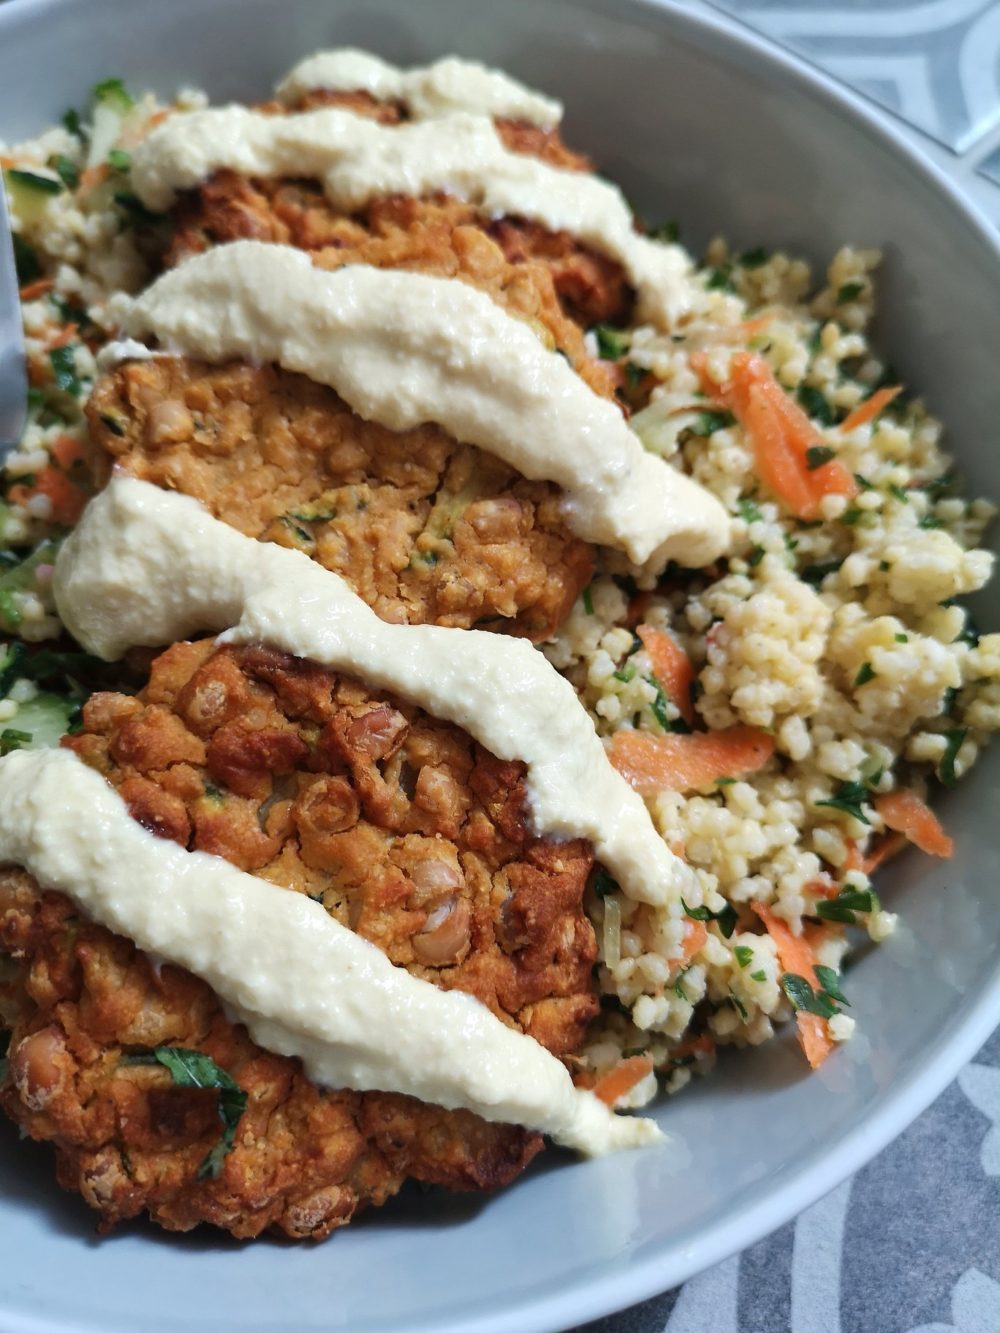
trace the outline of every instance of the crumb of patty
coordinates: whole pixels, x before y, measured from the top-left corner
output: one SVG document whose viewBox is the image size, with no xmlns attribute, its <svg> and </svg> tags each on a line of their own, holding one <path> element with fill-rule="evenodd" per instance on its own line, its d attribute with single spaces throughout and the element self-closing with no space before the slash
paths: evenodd
<svg viewBox="0 0 1000 1333">
<path fill-rule="evenodd" d="M 286 889 L 307 894 L 413 974 L 445 989 L 462 989 L 560 1056 L 574 1052 L 597 1008 L 592 973 L 597 945 L 581 899 L 594 860 L 586 842 L 553 843 L 530 835 L 524 813 L 524 767 L 495 759 L 459 730 L 348 679 L 266 647 L 221 648 L 208 640 L 172 646 L 153 663 L 149 683 L 139 696 L 94 694 L 84 709 L 84 732 L 65 743 L 117 788 L 136 820 L 158 836 L 217 855 Z M 42 893 L 25 871 L 0 871 L 0 940 L 12 963 L 0 989 L 0 1013 L 12 1029 L 8 1076 L 0 1087 L 0 1105 L 31 1136 L 56 1145 L 59 1181 L 99 1211 L 105 1227 L 145 1211 L 170 1230 L 210 1222 L 245 1238 L 272 1226 L 293 1237 L 322 1238 L 365 1206 L 383 1203 L 407 1177 L 460 1189 L 491 1189 L 512 1180 L 542 1146 L 538 1135 L 394 1094 L 319 1090 L 304 1077 L 298 1062 L 265 1052 L 224 1015 L 209 986 L 177 967 L 156 965 L 130 942 L 86 920 L 61 893 Z M 249 1096 L 219 1177 L 203 1179 L 198 1171 L 220 1133 L 215 1093 L 174 1086 L 166 1070 L 127 1059 L 163 1045 L 191 1047 L 211 1056 Z"/>
</svg>

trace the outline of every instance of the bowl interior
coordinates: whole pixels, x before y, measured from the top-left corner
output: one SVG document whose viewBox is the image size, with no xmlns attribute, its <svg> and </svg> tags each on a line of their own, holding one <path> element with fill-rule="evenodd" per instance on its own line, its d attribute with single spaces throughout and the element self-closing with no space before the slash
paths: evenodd
<svg viewBox="0 0 1000 1333">
<path fill-rule="evenodd" d="M 941 806 L 959 851 L 946 866 L 905 855 L 883 879 L 884 899 L 903 916 L 898 936 L 855 962 L 849 987 L 860 1034 L 818 1075 L 809 1078 L 788 1040 L 723 1060 L 715 1077 L 659 1108 L 668 1147 L 585 1164 L 554 1155 L 505 1193 L 489 1201 L 408 1195 L 319 1248 L 261 1242 L 251 1249 L 208 1234 L 168 1239 L 139 1227 L 96 1244 L 83 1205 L 55 1194 L 47 1153 L 0 1131 L 0 1248 L 18 1258 L 0 1276 L 0 1304 L 7 1329 L 174 1330 L 197 1324 L 215 1329 L 556 1328 L 639 1299 L 752 1240 L 828 1189 L 917 1113 L 1000 1016 L 998 844 L 990 832 L 1000 816 L 1000 749 Z M 821 264 L 845 241 L 885 249 L 878 342 L 944 421 L 972 492 L 1000 497 L 995 356 L 1000 338 L 997 247 L 932 174 L 812 75 L 719 26 L 637 0 L 535 0 L 473 7 L 461 0 L 203 0 L 35 0 L 0 7 L 0 133 L 10 142 L 53 122 L 99 78 L 121 74 L 133 88 L 206 87 L 214 100 L 265 95 L 278 74 L 316 46 L 353 43 L 406 63 L 454 51 L 495 63 L 566 100 L 568 141 L 586 149 L 649 218 L 675 218 L 694 250 L 719 231 L 741 246 L 786 247 Z M 996 591 L 981 598 L 982 624 L 1000 621 Z"/>
</svg>

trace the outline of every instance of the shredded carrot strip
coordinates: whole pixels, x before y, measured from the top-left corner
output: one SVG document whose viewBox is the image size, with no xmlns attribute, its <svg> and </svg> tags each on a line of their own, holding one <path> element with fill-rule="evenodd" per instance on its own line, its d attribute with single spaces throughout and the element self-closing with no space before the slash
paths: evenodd
<svg viewBox="0 0 1000 1333">
<path fill-rule="evenodd" d="M 746 725 L 736 725 L 722 730 L 684 734 L 670 734 L 659 736 L 632 730 L 618 731 L 613 738 L 609 755 L 613 764 L 639 794 L 650 796 L 664 790 L 684 791 L 713 785 L 720 777 L 738 776 L 759 770 L 774 754 L 774 740 L 767 733 Z"/>
<path fill-rule="evenodd" d="M 78 333 L 78 325 L 75 323 L 69 323 L 61 329 L 48 341 L 47 345 L 51 350 L 68 344 L 72 342 Z"/>
<path fill-rule="evenodd" d="M 81 192 L 88 192 L 108 178 L 110 170 L 108 163 L 101 163 L 87 169 L 81 174 L 79 188 Z"/>
<path fill-rule="evenodd" d="M 59 524 L 70 526 L 76 523 L 88 498 L 85 492 L 62 471 L 52 466 L 46 466 L 38 472 L 32 485 L 19 484 L 11 487 L 8 494 L 13 503 L 22 505 L 35 496 L 46 496 L 52 505 L 52 519 Z"/>
<path fill-rule="evenodd" d="M 930 855 L 947 858 L 952 856 L 954 851 L 954 840 L 947 835 L 936 816 L 923 799 L 911 790 L 900 790 L 877 796 L 873 805 L 887 826 L 905 837 L 921 850 Z"/>
<path fill-rule="evenodd" d="M 906 845 L 907 840 L 902 834 L 892 833 L 880 841 L 869 855 L 863 859 L 862 869 L 865 874 L 870 876 L 883 864 L 887 862 L 900 852 Z"/>
<path fill-rule="evenodd" d="M 835 459 L 810 467 L 810 450 L 824 445 L 808 417 L 776 381 L 768 363 L 759 355 L 744 350 L 731 357 L 728 384 L 719 386 L 709 374 L 706 354 L 702 352 L 691 354 L 690 363 L 697 374 L 704 390 L 722 398 L 744 426 L 752 443 L 757 472 L 765 483 L 797 518 L 812 519 L 817 516 L 821 499 L 830 493 L 851 497 L 857 493 L 857 486 L 850 472 Z"/>
<path fill-rule="evenodd" d="M 640 624 L 636 631 L 649 656 L 655 678 L 688 724 L 694 724 L 694 710 L 691 697 L 691 688 L 695 678 L 694 668 L 686 653 L 671 635 L 650 625 Z"/>
<path fill-rule="evenodd" d="M 784 972 L 801 976 L 811 985 L 815 985 L 816 945 L 827 933 L 826 928 L 819 928 L 808 936 L 795 936 L 785 921 L 778 917 L 763 902 L 752 902 L 751 906 L 763 923 L 776 946 L 779 962 Z M 834 1043 L 829 1033 L 827 1019 L 798 1009 L 796 1015 L 799 1039 L 811 1068 L 818 1069 L 833 1049 Z"/>
<path fill-rule="evenodd" d="M 682 1059 L 689 1055 L 709 1055 L 715 1048 L 715 1041 L 707 1032 L 696 1037 L 690 1038 L 674 1047 L 671 1053 L 672 1057 Z"/>
<path fill-rule="evenodd" d="M 770 311 L 762 314 L 752 319 L 744 321 L 741 326 L 744 334 L 747 338 L 751 338 L 767 329 L 776 317 L 776 312 Z"/>
<path fill-rule="evenodd" d="M 891 387 L 884 387 L 876 391 L 867 399 L 858 405 L 840 424 L 839 429 L 843 432 L 848 432 L 873 420 L 895 399 L 902 390 L 902 385 Z"/>
<path fill-rule="evenodd" d="M 699 951 L 704 945 L 708 938 L 708 932 L 705 923 L 698 921 L 689 921 L 687 934 L 682 947 L 681 961 L 686 965 Z"/>
<path fill-rule="evenodd" d="M 43 295 L 53 287 L 53 278 L 41 278 L 27 284 L 19 289 L 19 297 L 22 302 L 32 301 Z"/>
<path fill-rule="evenodd" d="M 59 437 L 51 448 L 50 453 L 60 467 L 67 471 L 84 456 L 83 446 L 80 440 L 67 433 Z"/>
<path fill-rule="evenodd" d="M 652 1070 L 653 1064 L 652 1059 L 644 1054 L 626 1058 L 596 1081 L 592 1089 L 593 1093 L 608 1106 L 612 1106 L 622 1097 L 632 1090 Z"/>
</svg>

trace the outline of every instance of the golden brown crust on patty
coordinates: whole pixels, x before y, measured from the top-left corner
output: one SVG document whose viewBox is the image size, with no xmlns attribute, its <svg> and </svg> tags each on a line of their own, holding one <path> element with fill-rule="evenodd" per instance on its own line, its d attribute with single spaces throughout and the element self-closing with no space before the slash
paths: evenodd
<svg viewBox="0 0 1000 1333">
<path fill-rule="evenodd" d="M 628 316 L 634 296 L 620 264 L 580 244 L 569 232 L 553 232 L 520 218 L 489 219 L 459 200 L 440 194 L 426 200 L 399 196 L 378 200 L 351 214 L 333 207 L 315 181 L 250 178 L 224 169 L 199 188 L 183 194 L 173 210 L 174 234 L 164 262 L 169 266 L 214 245 L 244 238 L 288 244 L 314 252 L 345 251 L 342 257 L 326 253 L 323 263 L 351 262 L 445 273 L 453 262 L 449 233 L 463 227 L 491 239 L 523 289 L 531 289 L 529 310 L 519 309 L 516 302 L 503 301 L 512 312 L 541 322 L 577 368 L 599 392 L 610 392 L 603 366 L 585 364 L 579 330 L 601 321 L 624 321 Z M 508 150 L 539 158 L 556 168 L 585 172 L 592 168 L 587 158 L 566 148 L 558 132 L 519 122 L 499 119 L 495 127 Z M 399 106 L 375 101 L 368 93 L 327 93 L 320 90 L 307 96 L 299 110 L 331 104 L 391 125 L 404 118 Z M 475 274 L 461 267 L 446 274 L 476 283 Z M 288 109 L 272 102 L 261 108 L 279 114 Z M 490 295 L 503 300 L 494 283 Z"/>
<path fill-rule="evenodd" d="M 104 455 L 99 470 L 106 475 L 108 460 L 121 464 L 137 477 L 196 497 L 216 516 L 246 534 L 300 550 L 341 576 L 386 620 L 505 630 L 540 640 L 554 632 L 593 573 L 590 548 L 564 527 L 558 488 L 545 482 L 529 482 L 487 453 L 458 444 L 435 425 L 399 433 L 358 418 L 332 390 L 279 368 L 232 364 L 214 368 L 174 357 L 124 364 L 98 382 L 87 408 L 92 438 Z"/>
<path fill-rule="evenodd" d="M 524 765 L 498 761 L 458 729 L 346 678 L 265 647 L 222 648 L 209 640 L 174 645 L 154 662 L 148 687 L 138 697 L 97 693 L 84 708 L 84 732 L 66 743 L 117 788 L 135 818 L 156 835 L 217 855 L 290 891 L 304 892 L 418 978 L 475 995 L 502 1019 L 561 1055 L 574 1051 L 597 1007 L 591 975 L 597 946 L 580 902 L 593 855 L 585 842 L 554 843 L 531 836 L 524 818 Z M 186 1229 L 204 1220 L 246 1237 L 273 1226 L 294 1237 L 323 1237 L 365 1205 L 383 1203 L 407 1177 L 460 1189 L 492 1189 L 513 1179 L 541 1147 L 539 1136 L 394 1094 L 319 1090 L 304 1077 L 297 1062 L 265 1052 L 225 1016 L 208 986 L 177 967 L 156 967 L 133 944 L 87 921 L 61 893 L 41 893 L 25 871 L 0 870 L 0 944 L 13 960 L 0 987 L 0 1013 L 13 1030 L 8 1078 L 0 1086 L 0 1106 L 33 1137 L 55 1143 L 60 1183 L 81 1193 L 108 1226 L 146 1210 L 168 1229 Z M 199 1168 L 219 1135 L 216 1093 L 176 1087 L 165 1069 L 125 1059 L 160 1046 L 190 1047 L 208 1054 L 248 1092 L 248 1106 L 218 1179 L 199 1179 Z"/>
</svg>

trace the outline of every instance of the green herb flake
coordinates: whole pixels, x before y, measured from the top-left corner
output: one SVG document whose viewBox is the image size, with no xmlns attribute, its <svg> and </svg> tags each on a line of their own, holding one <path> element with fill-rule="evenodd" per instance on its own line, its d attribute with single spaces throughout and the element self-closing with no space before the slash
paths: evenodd
<svg viewBox="0 0 1000 1333">
<path fill-rule="evenodd" d="M 855 301 L 864 291 L 864 282 L 850 282 L 840 286 L 838 290 L 836 299 L 838 304 L 844 304 Z"/>
<path fill-rule="evenodd" d="M 806 455 L 807 469 L 813 471 L 823 466 L 835 457 L 835 451 L 827 446 L 813 446 L 807 449 Z"/>
<path fill-rule="evenodd" d="M 736 783 L 738 779 L 732 776 L 723 776 L 715 780 L 715 786 L 723 786 L 732 785 Z"/>
<path fill-rule="evenodd" d="M 674 245 L 678 241 L 680 232 L 679 225 L 675 220 L 668 220 L 647 232 L 648 237 L 653 240 Z"/>
<path fill-rule="evenodd" d="M 943 785 L 950 788 L 956 785 L 957 779 L 955 768 L 956 758 L 967 735 L 967 728 L 951 729 L 945 732 L 947 743 L 945 751 L 938 765 L 937 774 Z"/>
<path fill-rule="evenodd" d="M 672 987 L 675 995 L 679 1000 L 684 1001 L 688 999 L 687 995 L 683 988 L 683 980 L 689 970 L 690 971 L 691 965 L 689 964 L 683 968 L 674 981 Z"/>
<path fill-rule="evenodd" d="M 766 972 L 762 969 L 760 969 L 750 974 L 751 979 L 761 984 L 767 980 Z"/>
<path fill-rule="evenodd" d="M 736 910 L 730 903 L 726 903 L 717 913 L 705 906 L 690 908 L 682 898 L 682 906 L 685 913 L 690 919 L 703 922 L 716 921 L 724 938 L 729 939 L 732 935 L 738 923 L 738 916 Z"/>
<path fill-rule="evenodd" d="M 94 102 L 110 104 L 125 112 L 133 107 L 134 101 L 120 78 L 109 78 L 99 82 L 93 86 L 91 95 Z"/>
<path fill-rule="evenodd" d="M 630 342 L 630 336 L 625 332 L 606 323 L 600 323 L 593 328 L 597 343 L 599 358 L 607 360 L 618 360 L 627 353 Z"/>
<path fill-rule="evenodd" d="M 781 987 L 796 1011 L 812 1013 L 824 1019 L 829 1019 L 839 1012 L 832 998 L 821 989 L 817 990 L 804 978 L 795 973 L 784 973 L 780 979 Z"/>
<path fill-rule="evenodd" d="M 856 924 L 856 913 L 869 914 L 878 910 L 879 904 L 876 894 L 871 890 L 859 890 L 851 888 L 842 888 L 835 899 L 824 899 L 817 903 L 815 914 L 823 920 L 851 925 Z"/>
<path fill-rule="evenodd" d="M 65 187 L 69 190 L 74 190 L 78 187 L 80 179 L 79 169 L 73 161 L 63 154 L 54 154 L 48 160 L 48 164 L 57 174 Z"/>
<path fill-rule="evenodd" d="M 132 159 L 131 154 L 126 151 L 119 148 L 112 148 L 108 154 L 108 163 L 113 170 L 122 172 L 126 172 L 130 170 L 132 163 Z"/>
<path fill-rule="evenodd" d="M 656 720 L 664 731 L 671 732 L 675 729 L 675 721 L 680 720 L 671 718 L 668 711 L 669 701 L 656 680 L 652 677 L 646 677 L 647 682 L 655 689 L 656 694 L 649 706 Z"/>
<path fill-rule="evenodd" d="M 581 595 L 583 606 L 587 615 L 594 615 L 594 608 L 591 589 L 591 585 L 588 585 L 583 591 Z"/>
<path fill-rule="evenodd" d="M 869 662 L 866 661 L 862 664 L 855 677 L 853 684 L 855 689 L 865 685 L 876 678 L 876 673 Z"/>
<path fill-rule="evenodd" d="M 798 401 L 812 419 L 820 421 L 822 425 L 829 426 L 835 424 L 836 414 L 824 394 L 814 386 L 804 384 L 799 386 L 797 393 Z"/>
<path fill-rule="evenodd" d="M 31 171 L 15 168 L 9 168 L 4 173 L 10 182 L 19 184 L 40 194 L 55 195 L 62 193 L 64 186 L 61 180 L 39 175 Z"/>
<path fill-rule="evenodd" d="M 922 529 L 929 530 L 939 529 L 944 526 L 943 521 L 932 514 L 926 514 L 918 521 L 918 527 Z"/>
<path fill-rule="evenodd" d="M 30 744 L 33 737 L 31 732 L 8 728 L 0 731 L 0 756 L 5 756 L 15 750 L 20 749 Z"/>
<path fill-rule="evenodd" d="M 898 643 L 904 644 L 909 642 L 909 636 L 905 633 L 898 633 L 894 635 L 894 641 Z"/>
<path fill-rule="evenodd" d="M 748 1011 L 741 1001 L 731 989 L 728 995 L 729 1001 L 737 1011 L 744 1022 L 748 1020 Z"/>
<path fill-rule="evenodd" d="M 909 504 L 909 498 L 905 490 L 896 483 L 890 483 L 887 487 L 888 493 L 901 503 L 905 504 Z"/>
<path fill-rule="evenodd" d="M 740 517 L 748 524 L 762 520 L 763 516 L 759 508 L 753 500 L 747 499 L 741 499 L 738 503 L 737 507 Z"/>
<path fill-rule="evenodd" d="M 703 438 L 707 438 L 717 431 L 732 426 L 736 420 L 733 414 L 727 411 L 701 411 L 694 425 L 690 428 L 695 435 Z"/>
<path fill-rule="evenodd" d="M 850 1004 L 839 988 L 839 975 L 834 969 L 821 965 L 814 965 L 814 972 L 823 992 L 839 1003 Z"/>
<path fill-rule="evenodd" d="M 62 115 L 61 122 L 64 128 L 67 132 L 75 137 L 79 138 L 83 138 L 83 131 L 81 119 L 79 114 L 75 109 L 70 108 Z"/>
<path fill-rule="evenodd" d="M 66 344 L 51 349 L 49 355 L 55 386 L 59 390 L 70 394 L 75 397 L 81 394 L 81 384 L 75 369 L 75 358 L 76 348 L 74 344 Z"/>
<path fill-rule="evenodd" d="M 847 526 L 853 526 L 857 524 L 864 515 L 864 511 L 855 506 L 850 506 L 842 515 L 840 521 Z"/>
<path fill-rule="evenodd" d="M 741 969 L 745 969 L 753 960 L 753 951 L 751 947 L 744 945 L 737 945 L 734 949 L 734 955 L 738 964 Z"/>
<path fill-rule="evenodd" d="M 751 552 L 748 558 L 748 563 L 751 568 L 756 568 L 762 561 L 766 553 L 765 549 L 758 545 L 752 547 Z"/>
<path fill-rule="evenodd" d="M 853 476 L 860 489 L 864 491 L 869 491 L 875 489 L 874 484 L 860 473 L 854 473 Z"/>
<path fill-rule="evenodd" d="M 604 868 L 598 866 L 593 883 L 594 891 L 599 897 L 603 898 L 619 890 L 619 884 Z"/>
<path fill-rule="evenodd" d="M 721 290 L 734 293 L 735 289 L 732 280 L 732 263 L 725 263 L 711 269 L 707 277 L 706 286 L 707 290 Z"/>
<path fill-rule="evenodd" d="M 636 676 L 636 668 L 633 664 L 619 669 L 612 673 L 613 678 L 625 684 L 629 683 Z"/>
<path fill-rule="evenodd" d="M 761 267 L 769 261 L 770 257 L 770 253 L 763 247 L 757 247 L 743 253 L 739 259 L 739 263 L 745 268 L 751 269 Z"/>
<path fill-rule="evenodd" d="M 42 267 L 36 251 L 18 232 L 13 232 L 12 237 L 16 274 L 19 286 L 25 286 L 41 277 L 42 273 Z"/>
<path fill-rule="evenodd" d="M 831 808 L 846 813 L 866 825 L 871 824 L 862 807 L 868 796 L 868 787 L 865 782 L 845 781 L 840 783 L 830 799 L 816 802 L 816 806 L 822 808 Z"/>
<path fill-rule="evenodd" d="M 124 214 L 129 225 L 139 228 L 154 228 L 159 226 L 167 220 L 165 215 L 153 212 L 146 208 L 137 195 L 128 191 L 116 191 L 113 196 L 113 202 Z"/>
<path fill-rule="evenodd" d="M 800 573 L 800 579 L 814 586 L 819 586 L 829 575 L 837 572 L 843 564 L 842 558 L 812 564 L 803 568 Z"/>
<path fill-rule="evenodd" d="M 198 1179 L 213 1179 L 218 1177 L 224 1159 L 235 1143 L 236 1131 L 247 1104 L 247 1093 L 209 1056 L 200 1051 L 179 1047 L 156 1047 L 152 1053 L 156 1060 L 168 1070 L 177 1086 L 187 1088 L 205 1088 L 219 1091 L 218 1111 L 222 1129 L 222 1136 L 198 1167 Z"/>
</svg>

